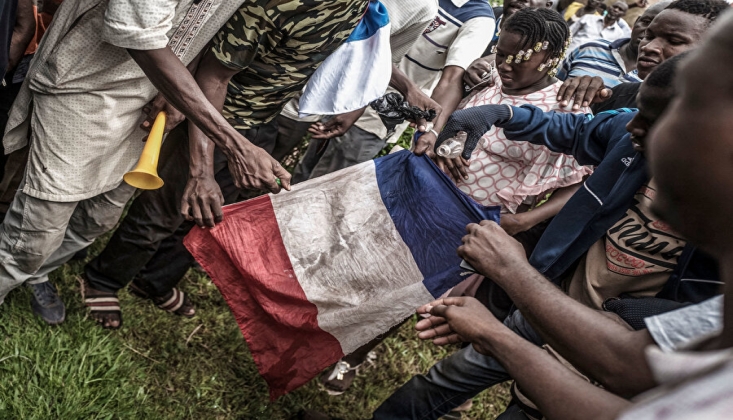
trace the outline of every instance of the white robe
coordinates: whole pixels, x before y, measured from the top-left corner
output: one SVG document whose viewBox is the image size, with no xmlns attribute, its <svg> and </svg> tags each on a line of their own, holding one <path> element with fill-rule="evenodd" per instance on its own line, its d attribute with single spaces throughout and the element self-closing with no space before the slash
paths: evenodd
<svg viewBox="0 0 733 420">
<path fill-rule="evenodd" d="M 11 110 L 3 142 L 7 154 L 30 144 L 29 158 L 23 192 L 39 199 L 62 202 L 80 201 L 114 189 L 122 182 L 122 175 L 133 167 L 140 155 L 146 133 L 139 128 L 142 107 L 154 97 L 157 91 L 127 52 L 127 48 L 145 50 L 162 48 L 169 45 L 185 65 L 191 61 L 245 0 L 202 0 L 197 6 L 190 0 L 76 0 L 64 2 L 57 11 L 53 22 L 42 40 L 20 92 Z"/>
</svg>

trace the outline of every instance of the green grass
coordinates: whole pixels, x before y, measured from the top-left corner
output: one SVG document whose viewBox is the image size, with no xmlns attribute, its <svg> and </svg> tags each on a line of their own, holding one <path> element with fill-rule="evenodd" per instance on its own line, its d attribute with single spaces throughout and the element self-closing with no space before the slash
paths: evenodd
<svg viewBox="0 0 733 420">
<path fill-rule="evenodd" d="M 24 286 L 12 292 L 0 308 L 0 419 L 286 419 L 304 408 L 316 409 L 347 420 L 369 418 L 373 410 L 399 386 L 413 375 L 426 372 L 435 362 L 456 348 L 438 348 L 415 337 L 413 319 L 376 349 L 378 357 L 374 365 L 362 370 L 351 388 L 342 396 L 330 397 L 314 381 L 274 402 L 269 401 L 266 384 L 259 376 L 246 345 L 229 310 L 215 286 L 205 276 L 191 270 L 180 286 L 194 300 L 198 314 L 190 320 L 162 312 L 148 302 L 135 298 L 124 291 L 120 293 L 124 324 L 119 331 L 107 331 L 99 328 L 87 315 L 80 298 L 77 277 L 82 272 L 83 262 L 73 262 L 62 267 L 51 275 L 67 306 L 67 321 L 60 326 L 50 327 L 30 312 L 30 292 Z M 493 418 L 502 412 L 510 397 L 506 385 L 485 392 L 475 398 L 473 409 L 463 418 L 476 419 Z M 97 241 L 91 248 L 91 254 L 99 253 L 108 236 Z"/>
</svg>

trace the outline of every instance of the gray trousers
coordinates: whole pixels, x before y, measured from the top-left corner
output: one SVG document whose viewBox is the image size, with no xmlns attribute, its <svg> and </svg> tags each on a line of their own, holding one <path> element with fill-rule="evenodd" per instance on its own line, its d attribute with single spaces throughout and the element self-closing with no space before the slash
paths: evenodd
<svg viewBox="0 0 733 420">
<path fill-rule="evenodd" d="M 373 420 L 433 420 L 438 419 L 484 390 L 511 378 L 502 365 L 492 357 L 478 353 L 472 346 L 467 346 L 436 363 L 426 375 L 416 375 L 383 402 L 373 414 Z M 537 345 L 543 344 L 543 340 L 536 333 L 519 311 L 515 311 L 503 321 L 505 325 L 520 336 Z M 523 415 L 517 407 L 512 407 L 502 419 L 518 419 Z"/>
<path fill-rule="evenodd" d="M 48 274 L 65 263 L 78 251 L 90 245 L 98 237 L 114 228 L 121 215 L 125 205 L 136 189 L 123 182 L 115 189 L 88 199 L 76 202 L 58 202 L 43 200 L 25 194 L 22 190 L 25 182 L 23 180 L 10 206 L 3 222 L 0 226 L 0 304 L 11 290 L 25 282 L 40 283 L 48 280 Z"/>
</svg>

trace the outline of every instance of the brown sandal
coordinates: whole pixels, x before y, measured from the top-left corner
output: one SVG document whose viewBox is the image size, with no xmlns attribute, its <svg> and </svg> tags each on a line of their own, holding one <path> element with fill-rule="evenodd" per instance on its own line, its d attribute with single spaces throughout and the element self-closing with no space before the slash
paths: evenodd
<svg viewBox="0 0 733 420">
<path fill-rule="evenodd" d="M 153 297 L 140 286 L 139 286 L 133 281 L 128 288 L 131 294 L 141 298 L 151 300 L 156 306 L 164 311 L 189 318 L 195 316 L 195 306 L 187 298 L 183 292 L 175 288 L 165 295 L 160 297 Z"/>
<path fill-rule="evenodd" d="M 94 289 L 90 286 L 85 278 L 79 278 L 82 298 L 86 307 L 88 308 L 90 316 L 103 328 L 108 329 L 119 329 L 122 325 L 122 318 L 119 300 L 115 293 L 111 292 L 105 292 Z M 116 321 L 117 325 L 112 324 Z"/>
</svg>

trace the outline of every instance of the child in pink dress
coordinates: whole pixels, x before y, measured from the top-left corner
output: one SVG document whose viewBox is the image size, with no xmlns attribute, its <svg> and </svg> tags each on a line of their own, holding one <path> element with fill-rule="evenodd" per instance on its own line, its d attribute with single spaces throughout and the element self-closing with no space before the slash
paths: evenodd
<svg viewBox="0 0 733 420">
<path fill-rule="evenodd" d="M 479 203 L 489 206 L 497 205 L 502 207 L 502 226 L 512 235 L 529 230 L 554 216 L 586 177 L 592 173 L 592 168 L 579 165 L 573 157 L 551 151 L 545 146 L 508 140 L 500 127 L 492 127 L 479 141 L 468 162 L 461 158 L 447 159 L 440 157 L 436 159 L 439 166 L 451 174 L 459 188 Z M 557 96 L 561 83 L 554 76 L 569 41 L 569 31 L 564 21 L 551 11 L 540 9 L 528 9 L 518 12 L 505 22 L 496 50 L 496 69 L 486 76 L 493 84 L 463 101 L 463 108 L 492 104 L 504 104 L 516 106 L 531 104 L 545 111 L 569 112 L 570 107 L 561 108 Z M 532 39 L 527 33 L 537 32 L 527 28 L 541 25 L 547 28 L 548 36 L 544 39 Z M 576 112 L 590 113 L 588 107 Z M 542 202 L 551 193 L 549 201 Z"/>
</svg>

